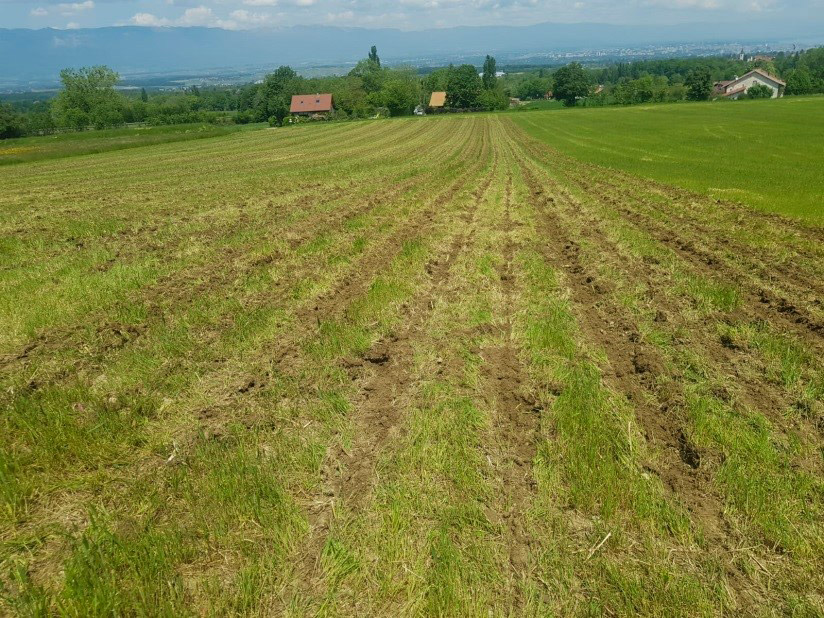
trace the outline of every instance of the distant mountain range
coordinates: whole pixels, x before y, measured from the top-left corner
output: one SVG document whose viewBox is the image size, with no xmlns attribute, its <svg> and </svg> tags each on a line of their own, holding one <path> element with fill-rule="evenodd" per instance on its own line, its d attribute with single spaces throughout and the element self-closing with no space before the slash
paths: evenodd
<svg viewBox="0 0 824 618">
<path fill-rule="evenodd" d="M 377 45 L 382 58 L 396 61 L 438 57 L 465 57 L 490 53 L 520 52 L 524 53 L 609 48 L 628 46 L 722 42 L 761 43 L 787 41 L 803 43 L 824 42 L 824 23 L 747 22 L 734 24 L 714 23 L 667 26 L 626 26 L 589 23 L 569 24 L 546 23 L 529 26 L 460 27 L 411 31 L 313 26 L 298 26 L 280 29 L 232 31 L 214 28 L 184 27 L 147 28 L 131 26 L 68 30 L 42 29 L 0 29 L 0 80 L 29 81 L 54 80 L 62 67 L 107 64 L 123 74 L 174 71 L 194 71 L 222 67 L 288 64 L 300 66 L 351 62 L 365 56 L 370 45 Z"/>
</svg>

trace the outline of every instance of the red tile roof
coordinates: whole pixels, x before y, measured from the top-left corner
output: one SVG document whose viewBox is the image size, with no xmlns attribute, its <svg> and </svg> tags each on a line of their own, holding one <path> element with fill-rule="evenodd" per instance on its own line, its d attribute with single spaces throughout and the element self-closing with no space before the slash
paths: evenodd
<svg viewBox="0 0 824 618">
<path fill-rule="evenodd" d="M 326 94 L 304 95 L 293 95 L 291 102 L 290 113 L 299 113 L 303 112 L 310 113 L 327 112 L 332 110 L 332 94 Z"/>
</svg>

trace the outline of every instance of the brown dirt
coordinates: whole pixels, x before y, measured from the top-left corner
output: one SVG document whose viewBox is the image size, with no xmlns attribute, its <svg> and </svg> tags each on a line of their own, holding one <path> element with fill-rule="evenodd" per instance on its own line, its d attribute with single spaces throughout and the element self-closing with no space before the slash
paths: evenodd
<svg viewBox="0 0 824 618">
<path fill-rule="evenodd" d="M 527 162 L 521 161 L 523 174 L 532 192 L 535 206 L 540 214 L 539 236 L 547 242 L 539 248 L 549 263 L 566 276 L 579 326 L 587 340 L 606 353 L 608 364 L 603 370 L 603 378 L 613 391 L 624 394 L 636 410 L 637 419 L 649 443 L 661 453 L 657 463 L 649 463 L 649 471 L 659 476 L 674 498 L 683 502 L 713 541 L 723 541 L 727 530 L 720 498 L 712 485 L 711 476 L 695 464 L 697 459 L 686 446 L 682 407 L 684 399 L 680 376 L 670 371 L 657 348 L 645 341 L 631 316 L 609 300 L 610 283 L 587 271 L 579 259 L 580 245 L 568 233 L 555 204 L 555 198 L 546 194 L 541 183 Z"/>
<path fill-rule="evenodd" d="M 711 320 L 687 320 L 684 303 L 666 292 L 669 277 L 665 269 L 653 260 L 638 260 L 626 255 L 606 237 L 604 220 L 588 211 L 578 199 L 544 176 L 541 181 L 551 188 L 551 192 L 565 216 L 576 221 L 576 236 L 602 248 L 599 255 L 615 269 L 624 270 L 631 264 L 631 279 L 644 283 L 649 304 L 655 306 L 661 322 L 669 322 L 668 329 L 672 332 L 688 333 L 688 340 L 681 334 L 677 335 L 676 344 L 696 346 L 719 374 L 728 376 L 729 386 L 724 396 L 765 413 L 781 431 L 787 428 L 786 410 L 796 404 L 794 397 L 781 386 L 768 380 L 763 361 L 755 352 L 726 343 L 719 337 Z M 820 349 L 824 348 L 824 338 L 815 329 L 788 319 L 780 312 L 765 311 L 762 306 L 768 301 L 742 283 L 741 307 L 718 318 L 726 322 L 773 323 L 778 331 L 794 333 L 807 348 Z M 718 259 L 710 258 L 694 261 L 695 249 L 678 251 L 678 245 L 690 244 L 677 238 L 676 234 L 689 234 L 690 222 L 684 221 L 662 232 L 675 244 L 675 253 L 688 266 L 709 279 L 723 281 L 741 281 L 744 277 Z M 801 419 L 800 426 L 809 435 L 815 435 L 814 419 L 810 421 Z M 614 205 L 617 199 L 614 195 L 605 198 L 596 192 L 586 197 Z M 610 289 L 610 282 L 593 281 L 594 290 L 603 291 Z M 648 232 L 649 228 L 638 226 L 639 231 Z M 793 310 L 788 307 L 784 307 L 784 314 Z M 652 221 L 650 227 L 660 226 Z M 682 189 L 673 191 L 682 195 Z M 539 151 L 541 161 L 545 155 Z"/>
<path fill-rule="evenodd" d="M 484 348 L 481 353 L 484 362 L 481 371 L 489 392 L 488 397 L 495 410 L 491 442 L 495 451 L 490 459 L 501 477 L 505 506 L 500 514 L 508 527 L 509 556 L 512 567 L 517 574 L 528 570 L 531 550 L 534 541 L 529 534 L 526 515 L 531 504 L 536 485 L 532 470 L 532 463 L 537 453 L 541 408 L 529 391 L 529 385 L 513 339 L 512 327 L 514 299 L 519 291 L 513 268 L 513 261 L 517 246 L 513 239 L 514 229 L 511 212 L 513 198 L 512 175 L 507 180 L 504 215 L 500 231 L 504 237 L 503 260 L 499 268 L 499 283 L 503 299 L 503 312 L 498 325 L 501 344 Z"/>
<path fill-rule="evenodd" d="M 453 236 L 446 251 L 426 263 L 427 283 L 402 308 L 401 327 L 387 339 L 378 341 L 359 359 L 341 359 L 358 391 L 351 399 L 354 412 L 350 419 L 355 441 L 349 449 L 344 448 L 339 437 L 323 462 L 319 492 L 307 498 L 310 540 L 300 553 L 297 566 L 303 591 L 309 590 L 319 579 L 320 553 L 331 527 L 334 508 L 339 501 L 351 509 L 358 509 L 371 494 L 375 480 L 375 466 L 385 444 L 401 430 L 403 401 L 413 383 L 414 343 L 418 339 L 437 298 L 448 282 L 452 267 L 472 235 L 475 211 L 494 178 L 497 165 L 495 161 L 490 172 L 472 192 L 473 198 L 470 208 L 459 217 L 468 226 Z M 393 254 L 399 252 L 405 241 L 417 236 L 427 235 L 434 225 L 440 225 L 439 206 L 450 202 L 482 168 L 488 157 L 480 156 L 466 173 L 429 199 L 419 215 L 409 220 L 365 261 L 370 267 L 362 267 L 356 280 L 346 281 L 319 300 L 310 313 L 317 316 L 342 316 L 350 302 L 364 292 L 378 270 L 390 262 Z M 480 149 L 483 156 L 489 151 L 489 137 L 486 133 Z"/>
</svg>

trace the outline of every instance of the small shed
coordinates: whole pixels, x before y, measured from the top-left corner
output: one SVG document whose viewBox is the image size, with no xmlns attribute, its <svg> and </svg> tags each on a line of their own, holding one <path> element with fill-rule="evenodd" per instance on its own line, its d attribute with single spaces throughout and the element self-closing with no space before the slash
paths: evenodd
<svg viewBox="0 0 824 618">
<path fill-rule="evenodd" d="M 429 107 L 434 108 L 442 108 L 445 106 L 446 98 L 446 92 L 440 91 L 435 91 L 437 92 L 432 92 L 429 103 Z"/>
<path fill-rule="evenodd" d="M 291 100 L 290 113 L 294 115 L 308 115 L 329 113 L 334 111 L 332 95 L 328 93 L 324 94 L 294 95 Z"/>
</svg>

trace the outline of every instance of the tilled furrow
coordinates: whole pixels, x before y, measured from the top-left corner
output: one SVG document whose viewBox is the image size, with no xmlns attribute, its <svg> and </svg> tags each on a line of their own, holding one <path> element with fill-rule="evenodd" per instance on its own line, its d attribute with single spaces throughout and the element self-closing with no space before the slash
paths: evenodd
<svg viewBox="0 0 824 618">
<path fill-rule="evenodd" d="M 307 498 L 310 536 L 307 546 L 303 548 L 297 570 L 301 584 L 301 596 L 309 595 L 311 590 L 320 584 L 319 559 L 321 550 L 333 523 L 332 518 L 338 504 L 343 504 L 350 511 L 361 509 L 371 495 L 375 479 L 375 466 L 388 441 L 400 430 L 409 389 L 413 387 L 411 372 L 414 364 L 414 345 L 434 307 L 434 300 L 448 282 L 452 267 L 465 247 L 474 227 L 474 214 L 494 178 L 497 165 L 495 160 L 491 171 L 472 192 L 472 202 L 464 212 L 453 215 L 465 221 L 469 227 L 454 235 L 444 254 L 428 261 L 425 267 L 428 279 L 424 289 L 416 291 L 413 298 L 402 305 L 399 321 L 403 326 L 387 338 L 376 342 L 362 357 L 340 359 L 353 383 L 359 385 L 357 394 L 352 397 L 353 413 L 348 423 L 354 436 L 354 442 L 348 449 L 343 446 L 338 436 L 321 469 L 320 495 Z M 459 191 L 464 190 L 488 159 L 489 135 L 485 134 L 479 157 L 463 178 L 434 197 L 426 210 L 424 224 L 420 220 L 410 223 L 417 236 L 431 236 L 435 232 L 423 233 L 427 228 L 442 225 L 441 218 L 433 209 L 451 202 Z M 346 305 L 365 291 L 362 286 L 352 289 L 350 283 L 348 293 L 339 293 L 326 296 L 328 300 L 346 298 Z M 319 315 L 338 315 L 334 308 L 318 305 L 313 311 Z M 376 261 L 383 264 L 391 262 L 385 251 L 375 252 Z M 397 247 L 402 241 L 386 243 Z"/>
<path fill-rule="evenodd" d="M 674 498 L 683 502 L 700 522 L 711 539 L 731 547 L 736 543 L 723 516 L 723 504 L 712 484 L 712 478 L 701 467 L 693 448 L 688 444 L 681 407 L 685 399 L 679 375 L 669 375 L 665 361 L 656 348 L 645 341 L 631 316 L 610 302 L 604 288 L 597 284 L 594 275 L 587 272 L 580 260 L 578 242 L 570 236 L 556 206 L 526 162 L 522 162 L 522 169 L 540 213 L 540 235 L 545 241 L 540 251 L 550 264 L 565 275 L 579 319 L 579 326 L 584 332 L 587 340 L 593 342 L 606 353 L 609 364 L 603 371 L 603 376 L 615 391 L 625 394 L 632 405 L 649 441 L 662 452 L 659 466 L 649 469 L 660 477 Z M 668 376 L 667 382 L 661 383 L 660 376 Z"/>
<path fill-rule="evenodd" d="M 480 353 L 484 361 L 482 374 L 491 392 L 495 413 L 492 431 L 494 464 L 501 477 L 501 485 L 506 497 L 506 506 L 501 514 L 508 530 L 509 557 L 512 569 L 521 576 L 528 570 L 531 549 L 540 545 L 540 541 L 531 537 L 525 517 L 531 505 L 536 485 L 532 469 L 537 450 L 541 408 L 528 391 L 529 385 L 513 339 L 513 309 L 516 295 L 520 292 L 513 264 L 515 253 L 519 248 L 513 238 L 514 226 L 511 214 L 513 203 L 513 180 L 511 171 L 507 178 L 504 201 L 504 210 L 499 232 L 505 238 L 498 273 L 503 304 L 499 327 L 500 344 L 484 348 Z"/>
</svg>

